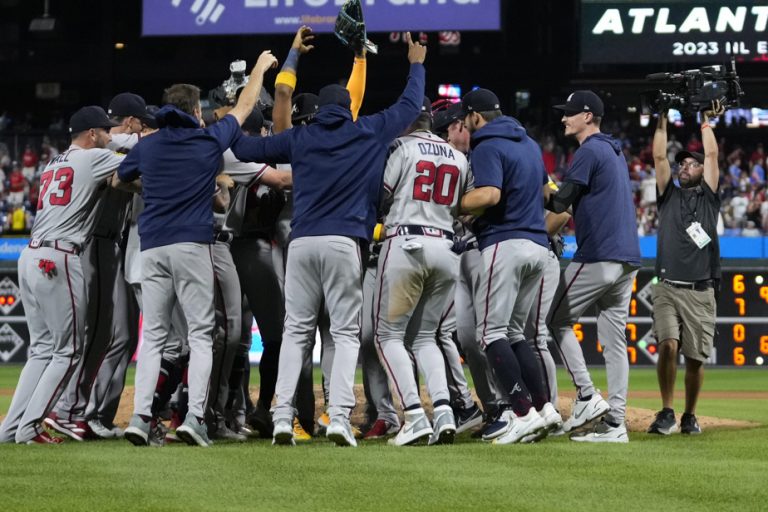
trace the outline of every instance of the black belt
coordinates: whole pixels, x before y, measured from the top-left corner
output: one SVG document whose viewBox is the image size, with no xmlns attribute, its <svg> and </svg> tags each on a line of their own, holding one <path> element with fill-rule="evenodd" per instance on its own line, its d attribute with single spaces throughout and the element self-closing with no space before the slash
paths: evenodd
<svg viewBox="0 0 768 512">
<path fill-rule="evenodd" d="M 221 232 L 217 232 L 215 238 L 216 242 L 231 243 L 234 238 L 234 236 L 233 232 L 229 231 L 219 231 Z"/>
<path fill-rule="evenodd" d="M 663 283 L 676 288 L 692 290 L 697 291 L 705 291 L 709 289 L 714 288 L 714 282 L 712 279 L 688 283 L 676 282 L 665 279 L 661 279 Z"/>
<path fill-rule="evenodd" d="M 479 245 L 477 241 L 473 241 L 466 244 L 466 250 L 468 250 L 479 249 Z"/>
<path fill-rule="evenodd" d="M 68 242 L 31 239 L 28 244 L 30 248 L 35 249 L 42 247 L 52 248 L 58 251 L 76 255 L 80 255 L 82 251 L 82 246 Z"/>
<path fill-rule="evenodd" d="M 416 235 L 445 238 L 449 240 L 453 240 L 453 234 L 452 232 L 426 226 L 412 225 L 400 225 L 388 234 L 387 239 L 395 236 L 412 235 Z"/>
</svg>

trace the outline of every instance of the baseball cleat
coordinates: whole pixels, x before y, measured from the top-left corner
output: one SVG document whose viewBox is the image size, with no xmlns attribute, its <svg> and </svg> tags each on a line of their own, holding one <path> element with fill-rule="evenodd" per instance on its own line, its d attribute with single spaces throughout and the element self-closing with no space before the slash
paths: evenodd
<svg viewBox="0 0 768 512">
<path fill-rule="evenodd" d="M 137 415 L 132 416 L 132 417 L 128 427 L 124 430 L 124 438 L 132 444 L 136 446 L 147 446 L 149 443 L 149 437 L 151 426 L 149 422 L 145 422 L 142 418 Z"/>
<path fill-rule="evenodd" d="M 232 430 L 223 423 L 225 422 L 220 422 L 211 437 L 215 439 L 227 440 L 232 441 L 243 442 L 247 440 L 247 436 L 238 432 Z"/>
<path fill-rule="evenodd" d="M 552 434 L 551 433 L 561 429 L 563 421 L 559 413 L 557 412 L 552 404 L 548 402 L 538 412 L 545 424 L 545 428 L 540 430 L 536 433 L 530 434 L 521 439 L 519 443 L 530 443 L 539 441 Z"/>
<path fill-rule="evenodd" d="M 254 428 L 258 432 L 260 437 L 265 438 L 272 438 L 273 434 L 273 424 L 270 412 L 258 404 L 257 407 L 246 417 L 246 423 Z"/>
<path fill-rule="evenodd" d="M 331 420 L 329 415 L 327 412 L 323 412 L 319 417 L 317 421 L 318 425 L 321 429 L 327 428 L 330 424 Z"/>
<path fill-rule="evenodd" d="M 51 412 L 43 421 L 44 425 L 59 433 L 60 433 L 76 441 L 83 441 L 88 432 L 86 423 L 82 421 L 71 422 L 63 419 L 54 412 Z"/>
<path fill-rule="evenodd" d="M 115 431 L 103 425 L 101 421 L 97 419 L 92 419 L 87 422 L 90 429 L 93 434 L 97 437 L 103 439 L 111 439 L 116 437 Z"/>
<path fill-rule="evenodd" d="M 207 426 L 204 421 L 202 424 L 201 422 L 191 414 L 187 414 L 183 424 L 178 428 L 176 430 L 176 436 L 190 446 L 195 446 L 208 447 L 213 444 L 207 434 Z"/>
<path fill-rule="evenodd" d="M 610 406 L 602 397 L 599 393 L 595 392 L 589 400 L 574 400 L 570 418 L 563 423 L 563 430 L 568 433 L 587 423 L 595 420 L 606 414 L 610 410 Z"/>
<path fill-rule="evenodd" d="M 348 419 L 340 417 L 331 419 L 329 426 L 326 429 L 326 437 L 338 446 L 346 446 L 357 447 L 357 443 Z"/>
<path fill-rule="evenodd" d="M 364 436 L 365 440 L 382 438 L 397 433 L 399 429 L 399 425 L 392 424 L 382 419 L 377 419 L 372 426 L 366 433 Z"/>
<path fill-rule="evenodd" d="M 515 416 L 513 411 L 505 409 L 498 412 L 497 416 L 489 420 L 490 421 L 482 430 L 482 435 L 481 436 L 483 440 L 489 441 L 493 440 L 506 433 L 510 427 L 511 422 L 513 421 Z"/>
<path fill-rule="evenodd" d="M 48 432 L 44 431 L 37 435 L 33 438 L 26 441 L 25 444 L 30 445 L 37 444 L 50 445 L 54 445 L 61 444 L 65 441 L 62 438 L 51 436 Z"/>
<path fill-rule="evenodd" d="M 647 430 L 647 433 L 666 435 L 669 435 L 677 431 L 677 427 L 675 415 L 673 410 L 669 408 L 665 408 L 656 413 L 655 419 Z"/>
<path fill-rule="evenodd" d="M 545 422 L 535 409 L 531 407 L 525 416 L 517 416 L 513 417 L 509 423 L 509 427 L 505 433 L 493 440 L 493 443 L 501 445 L 517 443 L 527 436 L 539 437 L 542 431 L 546 432 Z M 514 416 L 512 411 L 505 411 L 505 413 L 510 413 Z"/>
<path fill-rule="evenodd" d="M 149 446 L 154 447 L 163 447 L 167 436 L 169 431 L 167 427 L 158 419 L 153 419 L 150 424 L 150 430 L 148 438 L 148 442 Z"/>
<path fill-rule="evenodd" d="M 457 409 L 455 414 L 456 426 L 456 434 L 459 434 L 463 432 L 479 426 L 483 424 L 483 414 L 479 407 L 475 403 L 472 407 L 468 408 Z"/>
<path fill-rule="evenodd" d="M 312 435 L 309 434 L 302 426 L 298 419 L 299 418 L 294 418 L 293 425 L 293 439 L 300 442 L 309 441 L 312 439 Z"/>
<path fill-rule="evenodd" d="M 570 436 L 570 440 L 578 442 L 607 443 L 628 443 L 629 439 L 625 425 L 612 426 L 604 419 L 595 425 L 593 429 L 585 432 L 575 433 Z"/>
<path fill-rule="evenodd" d="M 433 430 L 427 417 L 423 409 L 419 408 L 415 410 L 405 412 L 405 422 L 396 436 L 388 441 L 388 444 L 395 446 L 401 446 L 414 444 L 423 439 L 433 434 Z"/>
<path fill-rule="evenodd" d="M 452 444 L 457 430 L 455 423 L 452 408 L 446 404 L 435 408 L 433 415 L 433 432 L 428 442 L 429 445 L 444 444 Z"/>
<path fill-rule="evenodd" d="M 694 435 L 698 435 L 702 433 L 702 431 L 694 414 L 684 413 L 681 418 L 681 433 L 684 434 Z"/>
<path fill-rule="evenodd" d="M 295 445 L 294 436 L 294 430 L 293 425 L 290 419 L 279 419 L 274 421 L 273 436 L 272 445 Z"/>
</svg>

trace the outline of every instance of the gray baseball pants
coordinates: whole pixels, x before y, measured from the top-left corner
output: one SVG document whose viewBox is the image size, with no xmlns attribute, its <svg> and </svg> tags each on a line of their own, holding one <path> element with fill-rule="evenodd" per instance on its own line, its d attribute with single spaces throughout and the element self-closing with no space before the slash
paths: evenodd
<svg viewBox="0 0 768 512">
<path fill-rule="evenodd" d="M 611 407 L 608 417 L 614 422 L 623 423 L 625 418 L 629 368 L 625 330 L 633 281 L 639 269 L 626 263 L 612 262 L 580 263 L 572 262 L 566 268 L 561 278 L 549 315 L 548 326 L 558 346 L 565 365 L 577 389 L 579 397 L 590 396 L 596 392 L 581 349 L 572 327 L 590 306 L 595 305 L 597 310 L 597 335 L 603 347 L 609 392 L 608 401 Z"/>
<path fill-rule="evenodd" d="M 196 243 L 178 243 L 142 251 L 142 286 L 144 319 L 143 328 L 143 343 L 140 349 L 137 363 L 134 414 L 151 416 L 152 401 L 160 369 L 160 362 L 168 335 L 174 303 L 178 302 L 187 321 L 190 358 L 188 371 L 189 391 L 189 414 L 203 419 L 212 363 L 212 342 L 214 319 L 214 274 L 210 244 Z"/>
<path fill-rule="evenodd" d="M 441 320 L 437 334 L 438 346 L 445 361 L 446 374 L 451 402 L 462 408 L 471 408 L 474 403 L 461 360 L 461 356 L 452 335 L 456 328 L 456 312 L 454 300 L 450 300 Z M 450 297 L 456 297 L 454 292 Z"/>
<path fill-rule="evenodd" d="M 331 235 L 296 238 L 289 245 L 285 282 L 286 318 L 280 357 L 276 393 L 276 404 L 272 410 L 274 421 L 281 419 L 293 420 L 294 414 L 293 400 L 302 366 L 313 343 L 323 299 L 327 305 L 331 321 L 330 331 L 333 338 L 335 349 L 330 380 L 329 406 L 328 413 L 331 418 L 339 417 L 348 418 L 355 404 L 353 385 L 358 354 L 362 303 L 362 265 L 359 244 L 349 237 Z"/>
</svg>

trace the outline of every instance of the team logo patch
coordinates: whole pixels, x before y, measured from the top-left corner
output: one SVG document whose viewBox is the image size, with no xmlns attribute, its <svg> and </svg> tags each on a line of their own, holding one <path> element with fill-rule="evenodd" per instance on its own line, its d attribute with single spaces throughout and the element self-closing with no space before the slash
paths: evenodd
<svg viewBox="0 0 768 512">
<path fill-rule="evenodd" d="M 20 290 L 14 281 L 7 276 L 0 280 L 0 312 L 4 315 L 9 315 L 20 301 Z"/>
<path fill-rule="evenodd" d="M 10 361 L 13 357 L 24 345 L 24 341 L 19 334 L 17 334 L 7 323 L 0 326 L 0 361 L 6 363 Z"/>
</svg>

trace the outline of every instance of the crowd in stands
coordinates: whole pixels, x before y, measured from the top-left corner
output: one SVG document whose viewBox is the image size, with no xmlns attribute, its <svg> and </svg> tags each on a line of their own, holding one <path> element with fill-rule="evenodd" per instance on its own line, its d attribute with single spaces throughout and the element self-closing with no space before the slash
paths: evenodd
<svg viewBox="0 0 768 512">
<path fill-rule="evenodd" d="M 51 124 L 45 135 L 32 135 L 19 130 L 19 125 L 10 132 L 3 113 L 0 117 L 0 233 L 5 234 L 28 234 L 33 222 L 39 194 L 39 177 L 48 161 L 69 145 L 63 120 Z M 768 232 L 768 201 L 766 195 L 766 155 L 762 142 L 737 143 L 733 136 L 719 138 L 721 179 L 720 185 L 721 211 L 718 229 L 722 236 L 761 236 Z M 604 131 L 618 137 L 622 142 L 634 191 L 639 236 L 656 234 L 657 224 L 655 173 L 651 144 L 653 133 L 652 127 L 633 134 L 630 123 L 625 120 L 602 126 Z M 574 142 L 566 139 L 551 127 L 529 126 L 529 132 L 542 146 L 542 154 L 547 171 L 556 181 L 560 181 L 571 160 L 576 147 Z M 674 161 L 674 155 L 681 150 L 702 152 L 700 134 L 692 133 L 680 141 L 670 133 L 667 151 L 670 161 Z"/>
</svg>

